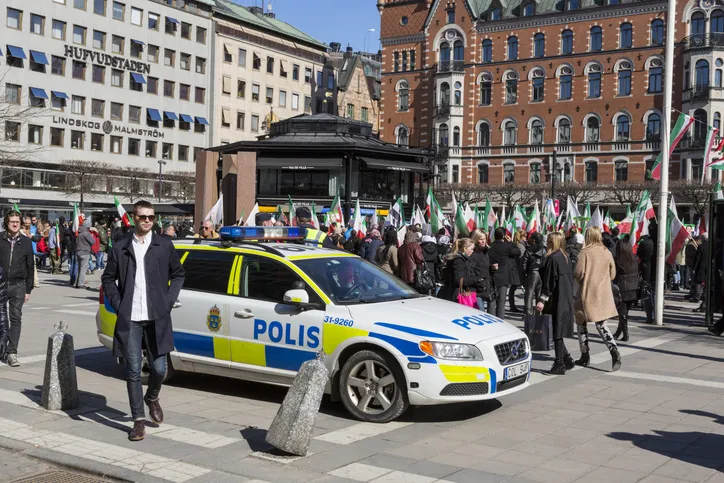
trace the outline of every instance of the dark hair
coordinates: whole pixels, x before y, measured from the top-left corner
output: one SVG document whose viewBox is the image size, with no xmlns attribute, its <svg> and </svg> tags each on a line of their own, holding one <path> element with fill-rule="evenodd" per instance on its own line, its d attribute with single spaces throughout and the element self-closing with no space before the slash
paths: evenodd
<svg viewBox="0 0 724 483">
<path fill-rule="evenodd" d="M 543 237 L 540 233 L 536 232 L 535 232 L 529 237 L 530 242 L 534 245 L 543 245 Z"/>
<path fill-rule="evenodd" d="M 3 224 L 6 231 L 9 223 L 9 218 L 12 216 L 16 216 L 20 218 L 22 223 L 22 218 L 20 213 L 19 212 L 14 210 L 11 210 L 5 214 Z"/>
<path fill-rule="evenodd" d="M 168 230 L 169 228 L 175 226 L 171 223 L 165 223 L 163 226 L 163 230 L 164 232 Z"/>
<path fill-rule="evenodd" d="M 34 217 L 38 218 L 37 217 L 32 211 L 30 214 L 29 212 L 26 216 L 30 217 L 30 218 Z"/>
<path fill-rule="evenodd" d="M 616 237 L 619 236 L 620 231 L 619 231 L 618 227 L 614 227 L 611 231 L 611 235 L 612 237 Z"/>
<path fill-rule="evenodd" d="M 154 209 L 153 205 L 151 202 L 144 200 L 138 200 L 133 206 L 133 215 L 137 214 L 137 210 L 141 208 Z"/>
<path fill-rule="evenodd" d="M 505 228 L 501 227 L 498 227 L 494 232 L 494 239 L 497 240 L 502 240 L 505 236 L 506 232 Z"/>
<path fill-rule="evenodd" d="M 66 222 L 65 217 L 61 216 L 60 215 L 58 222 L 59 220 L 59 224 L 64 224 Z"/>
<path fill-rule="evenodd" d="M 633 265 L 638 266 L 638 261 L 636 255 L 633 253 L 632 248 L 630 241 L 630 237 L 626 236 L 616 244 L 616 255 L 615 260 L 618 265 L 623 266 L 628 266 Z"/>
<path fill-rule="evenodd" d="M 446 235 L 446 231 L 445 228 L 440 228 L 437 233 L 438 236 L 442 236 Z"/>
<path fill-rule="evenodd" d="M 392 245 L 397 246 L 398 242 L 398 235 L 396 230 L 392 229 L 391 230 L 387 230 L 384 235 L 384 244 L 387 245 Z"/>
</svg>

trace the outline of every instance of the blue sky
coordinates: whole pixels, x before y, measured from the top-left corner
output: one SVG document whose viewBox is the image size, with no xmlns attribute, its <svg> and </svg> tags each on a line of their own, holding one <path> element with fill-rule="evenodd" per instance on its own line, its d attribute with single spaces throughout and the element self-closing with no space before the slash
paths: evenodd
<svg viewBox="0 0 724 483">
<path fill-rule="evenodd" d="M 366 42 L 368 51 L 376 52 L 379 48 L 379 31 L 380 17 L 375 0 L 272 0 L 273 11 L 279 19 L 289 23 L 310 35 L 326 43 L 335 42 L 342 43 L 342 50 L 349 44 L 357 51 L 363 50 Z M 265 10 L 270 0 L 233 0 L 244 6 L 264 5 Z M 368 28 L 374 28 L 375 32 L 368 32 Z"/>
</svg>

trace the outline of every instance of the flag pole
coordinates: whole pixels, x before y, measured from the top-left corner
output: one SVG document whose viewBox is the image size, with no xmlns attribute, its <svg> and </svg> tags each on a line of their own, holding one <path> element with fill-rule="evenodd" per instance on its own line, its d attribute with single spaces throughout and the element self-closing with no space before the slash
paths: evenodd
<svg viewBox="0 0 724 483">
<path fill-rule="evenodd" d="M 676 15 L 676 0 L 668 0 L 668 7 L 666 19 L 665 68 L 663 122 L 663 127 L 661 131 L 661 146 L 662 154 L 660 184 L 660 194 L 658 226 L 656 272 L 655 291 L 656 295 L 655 308 L 655 323 L 659 326 L 663 325 L 666 237 L 668 210 L 669 170 L 670 158 L 669 154 L 672 105 L 674 50 Z"/>
</svg>

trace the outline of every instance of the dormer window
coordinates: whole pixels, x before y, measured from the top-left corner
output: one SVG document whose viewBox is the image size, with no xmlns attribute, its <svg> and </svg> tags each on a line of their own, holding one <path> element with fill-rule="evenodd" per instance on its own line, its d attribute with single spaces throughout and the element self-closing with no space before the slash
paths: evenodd
<svg viewBox="0 0 724 483">
<path fill-rule="evenodd" d="M 532 16 L 534 13 L 534 3 L 529 3 L 524 6 L 523 11 L 523 16 Z"/>
<path fill-rule="evenodd" d="M 451 9 L 447 10 L 447 23 L 450 24 L 454 24 L 455 22 L 455 11 L 454 9 Z"/>
<path fill-rule="evenodd" d="M 490 20 L 493 21 L 500 20 L 501 18 L 501 11 L 499 8 L 495 8 L 491 10 L 490 15 Z"/>
</svg>

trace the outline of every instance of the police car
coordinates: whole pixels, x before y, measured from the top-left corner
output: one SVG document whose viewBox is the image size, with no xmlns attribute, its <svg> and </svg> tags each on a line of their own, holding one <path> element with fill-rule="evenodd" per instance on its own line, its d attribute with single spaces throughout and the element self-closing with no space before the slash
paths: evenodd
<svg viewBox="0 0 724 483">
<path fill-rule="evenodd" d="M 223 227 L 221 240 L 182 239 L 174 242 L 187 276 L 172 314 L 175 350 L 168 355 L 169 377 L 174 370 L 212 374 L 281 385 L 290 385 L 302 363 L 322 354 L 331 376 L 326 390 L 356 418 L 370 422 L 387 422 L 399 417 L 409 406 L 485 400 L 506 395 L 528 386 L 531 356 L 527 337 L 519 329 L 485 312 L 420 294 L 395 277 L 363 259 L 349 253 L 292 243 L 304 239 L 305 229 L 295 227 Z M 96 320 L 99 340 L 112 349 L 115 313 L 101 291 L 100 305 Z"/>
</svg>

